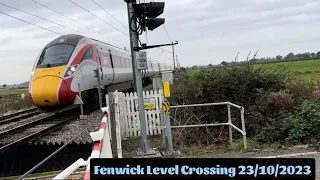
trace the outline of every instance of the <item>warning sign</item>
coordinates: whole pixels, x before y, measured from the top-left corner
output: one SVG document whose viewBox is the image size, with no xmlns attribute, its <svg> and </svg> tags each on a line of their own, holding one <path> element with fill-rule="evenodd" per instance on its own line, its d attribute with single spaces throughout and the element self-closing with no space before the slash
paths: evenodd
<svg viewBox="0 0 320 180">
<path fill-rule="evenodd" d="M 163 102 L 162 107 L 164 114 L 170 114 L 170 105 L 168 101 L 164 101 L 166 102 Z"/>
<path fill-rule="evenodd" d="M 155 98 L 151 97 L 153 98 L 144 98 L 144 109 L 155 109 L 155 103 L 156 105 Z M 135 107 L 137 112 L 139 109 L 139 104 L 138 99 L 134 99 Z"/>
</svg>

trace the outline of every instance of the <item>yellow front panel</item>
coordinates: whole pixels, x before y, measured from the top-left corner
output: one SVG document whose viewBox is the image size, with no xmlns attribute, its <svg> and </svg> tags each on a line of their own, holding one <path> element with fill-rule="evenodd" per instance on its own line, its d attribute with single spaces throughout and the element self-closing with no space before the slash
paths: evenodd
<svg viewBox="0 0 320 180">
<path fill-rule="evenodd" d="M 65 66 L 59 66 L 61 67 L 45 68 L 40 68 L 35 71 L 33 80 L 32 85 L 32 97 L 35 104 L 39 106 L 54 106 L 58 105 L 58 96 L 59 86 L 62 80 L 63 75 L 65 68 Z"/>
<path fill-rule="evenodd" d="M 45 68 L 36 68 L 34 74 L 33 80 L 34 80 L 40 77 L 45 76 L 50 76 L 48 75 L 56 76 L 62 78 L 64 74 L 63 73 L 65 72 L 66 66 L 57 66 L 59 67 Z"/>
</svg>

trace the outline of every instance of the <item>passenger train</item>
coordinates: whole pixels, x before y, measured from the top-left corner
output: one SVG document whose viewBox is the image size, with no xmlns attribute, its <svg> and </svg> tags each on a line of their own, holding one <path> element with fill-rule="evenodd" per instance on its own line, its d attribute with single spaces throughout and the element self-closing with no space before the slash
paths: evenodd
<svg viewBox="0 0 320 180">
<path fill-rule="evenodd" d="M 131 55 L 129 51 L 114 46 L 85 36 L 73 34 L 60 36 L 49 43 L 42 49 L 33 65 L 29 87 L 29 94 L 34 104 L 41 110 L 50 111 L 67 107 L 73 106 L 77 95 L 79 95 L 79 88 L 84 103 L 98 103 L 98 90 L 97 92 L 98 82 L 94 70 L 98 68 L 100 76 L 101 86 L 103 86 L 103 93 L 106 93 L 107 90 L 112 91 L 116 90 L 123 91 L 133 88 L 133 77 Z M 150 78 L 159 74 L 163 71 L 173 70 L 173 66 L 158 63 L 148 60 L 147 65 L 147 70 L 142 71 L 143 78 Z"/>
</svg>

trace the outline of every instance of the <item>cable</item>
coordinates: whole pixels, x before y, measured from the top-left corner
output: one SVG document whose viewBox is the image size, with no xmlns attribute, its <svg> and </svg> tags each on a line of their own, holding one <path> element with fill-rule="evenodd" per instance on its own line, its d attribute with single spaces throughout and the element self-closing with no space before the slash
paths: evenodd
<svg viewBox="0 0 320 180">
<path fill-rule="evenodd" d="M 73 0 L 68 0 L 71 2 L 76 5 L 82 9 L 86 11 L 97 18 L 105 23 L 115 29 L 128 37 L 130 37 L 128 35 L 116 28 L 110 24 L 99 17 L 89 11 L 78 4 L 72 1 Z"/>
<path fill-rule="evenodd" d="M 163 25 L 163 27 L 170 41 L 172 42 L 172 41 L 165 27 L 165 25 Z"/>
<path fill-rule="evenodd" d="M 103 35 L 102 33 L 87 26 L 75 20 L 68 17 L 69 16 L 64 15 L 57 11 L 53 9 L 48 7 L 48 6 L 42 4 L 35 0 L 31 0 L 33 1 L 38 4 L 39 4 L 44 7 L 51 10 L 52 11 L 70 20 L 83 26 L 91 30 Z"/>
<path fill-rule="evenodd" d="M 68 17 L 57 11 L 42 4 L 35 0 L 31 0 L 34 1 L 36 3 L 37 3 L 46 8 L 64 17 L 85 27 L 98 33 L 102 35 L 105 35 L 99 31 L 95 30 L 94 29 L 87 26 L 73 19 Z M 122 42 L 118 40 L 110 37 L 108 35 L 107 37 L 109 38 L 116 41 L 121 43 Z"/>
<path fill-rule="evenodd" d="M 24 22 L 32 25 L 40 28 L 54 33 L 59 35 L 63 35 L 59 33 L 48 29 L 41 26 L 39 26 L 35 24 L 29 22 L 21 19 L 5 13 L 4 12 L 0 12 L 1 13 L 5 15 L 9 16 L 13 18 Z"/>
<path fill-rule="evenodd" d="M 162 48 L 158 47 L 160 49 L 167 52 L 172 53 L 173 53 L 173 52 L 166 50 Z"/>
<path fill-rule="evenodd" d="M 137 21 L 137 19 L 136 15 L 133 15 L 130 19 L 130 30 L 137 33 L 139 30 L 139 25 L 136 30 L 133 29 L 131 25 L 133 20 L 136 19 Z"/>
<path fill-rule="evenodd" d="M 65 26 L 60 24 L 46 19 L 41 17 L 27 12 L 16 8 L 10 6 L 2 3 L 0 2 L 1 5 L 11 8 L 24 13 L 28 14 L 32 16 L 37 17 L 41 19 L 52 23 L 62 27 L 66 28 L 70 30 L 72 30 L 85 35 L 85 33 L 79 31 Z"/>
<path fill-rule="evenodd" d="M 119 21 L 115 18 L 113 17 L 115 16 L 113 16 L 108 12 L 101 6 L 96 2 L 97 1 L 91 0 L 104 11 L 109 15 L 120 24 L 124 27 L 127 28 L 129 28 L 124 25 Z"/>
<path fill-rule="evenodd" d="M 16 17 L 3 12 L 0 12 L 1 13 L 5 15 L 9 16 L 13 18 L 24 22 L 29 24 L 40 28 L 54 33 L 62 36 L 63 34 L 60 33 L 49 29 L 43 27 L 32 23 L 21 19 Z M 112 46 L 116 47 L 117 46 L 111 45 Z M 92 37 L 94 38 L 93 35 Z M 118 46 L 117 48 L 119 48 Z"/>
</svg>

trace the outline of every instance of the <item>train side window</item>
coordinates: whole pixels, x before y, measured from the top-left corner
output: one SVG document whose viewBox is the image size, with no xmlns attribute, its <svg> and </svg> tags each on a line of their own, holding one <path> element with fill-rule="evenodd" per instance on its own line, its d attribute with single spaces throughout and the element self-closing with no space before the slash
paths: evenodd
<svg viewBox="0 0 320 180">
<path fill-rule="evenodd" d="M 83 56 L 81 61 L 82 61 L 86 59 L 91 59 L 93 56 L 93 51 L 92 47 L 89 47 Z"/>
</svg>

